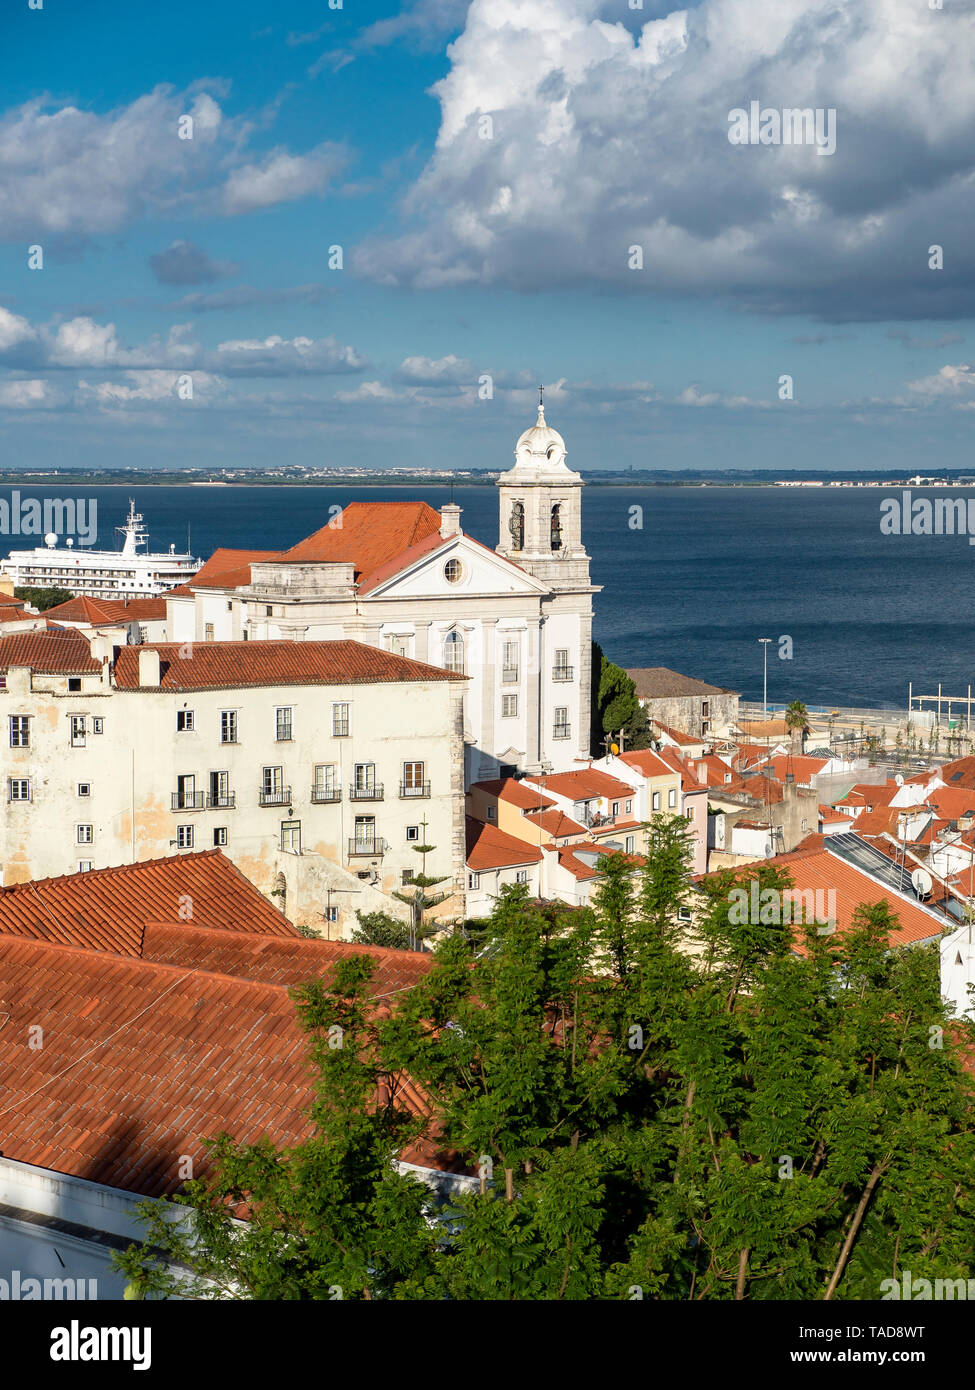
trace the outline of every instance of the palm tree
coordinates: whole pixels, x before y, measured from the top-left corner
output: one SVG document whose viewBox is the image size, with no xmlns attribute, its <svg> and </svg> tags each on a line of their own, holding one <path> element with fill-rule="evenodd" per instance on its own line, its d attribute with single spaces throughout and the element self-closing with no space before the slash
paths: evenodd
<svg viewBox="0 0 975 1390">
<path fill-rule="evenodd" d="M 793 742 L 793 747 L 798 741 L 801 752 L 804 747 L 805 738 L 809 731 L 808 720 L 808 712 L 803 702 L 799 700 L 792 700 L 785 709 L 785 721 Z"/>
</svg>

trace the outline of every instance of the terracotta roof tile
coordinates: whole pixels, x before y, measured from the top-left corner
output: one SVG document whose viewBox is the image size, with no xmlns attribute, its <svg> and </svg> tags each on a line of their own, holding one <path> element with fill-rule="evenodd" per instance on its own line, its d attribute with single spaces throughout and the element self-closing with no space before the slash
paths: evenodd
<svg viewBox="0 0 975 1390">
<path fill-rule="evenodd" d="M 413 987 L 433 968 L 433 954 L 346 943 L 260 933 L 152 922 L 145 927 L 142 959 L 289 988 L 315 978 L 330 980 L 336 962 L 357 955 L 369 955 L 377 964 L 370 986 L 373 997 L 383 997 Z"/>
<path fill-rule="evenodd" d="M 102 663 L 92 658 L 88 639 L 75 629 L 49 628 L 40 630 L 14 633 L 0 637 L 0 670 L 5 671 L 14 666 L 28 667 L 40 673 L 57 674 L 87 674 L 100 672 Z"/>
<path fill-rule="evenodd" d="M 200 927 L 218 927 L 283 937 L 298 937 L 294 927 L 218 849 L 0 887 L 0 936 L 13 935 L 133 956 L 140 955 L 144 928 L 149 921 L 183 920 Z"/>
<path fill-rule="evenodd" d="M 359 642 L 344 639 L 333 641 L 236 641 L 193 643 L 187 655 L 185 646 L 175 643 L 132 645 L 118 648 L 114 668 L 116 684 L 121 688 L 139 689 L 139 652 L 159 651 L 162 689 L 189 690 L 297 684 L 356 684 L 464 680 L 462 675 L 378 649 Z"/>
<path fill-rule="evenodd" d="M 526 812 L 523 818 L 542 828 L 555 838 L 560 838 L 571 835 L 585 835 L 586 827 L 567 816 L 560 810 L 554 809 L 537 812 Z"/>
<path fill-rule="evenodd" d="M 556 803 L 532 785 L 515 778 L 505 778 L 474 783 L 470 790 L 479 789 L 523 810 L 532 810 L 554 806 Z"/>
<path fill-rule="evenodd" d="M 590 767 L 528 779 L 533 785 L 537 785 L 545 792 L 551 792 L 576 801 L 591 798 L 604 797 L 612 799 L 633 797 L 635 788 L 599 769 Z"/>
<path fill-rule="evenodd" d="M 527 842 L 500 830 L 496 825 L 480 822 L 467 816 L 466 827 L 467 867 L 473 871 L 489 870 L 506 867 L 526 865 L 540 861 L 542 857 L 541 851 Z"/>
<path fill-rule="evenodd" d="M 279 552 L 264 550 L 237 550 L 218 548 L 186 585 L 170 591 L 171 594 L 187 592 L 194 587 L 233 587 L 250 582 L 250 563 L 260 561 L 271 561 L 279 558 Z"/>
<path fill-rule="evenodd" d="M 342 510 L 340 526 L 326 525 L 277 557 L 284 563 L 305 562 L 345 562 L 353 564 L 357 578 L 371 574 L 440 530 L 441 516 L 426 502 L 352 502 Z"/>
</svg>

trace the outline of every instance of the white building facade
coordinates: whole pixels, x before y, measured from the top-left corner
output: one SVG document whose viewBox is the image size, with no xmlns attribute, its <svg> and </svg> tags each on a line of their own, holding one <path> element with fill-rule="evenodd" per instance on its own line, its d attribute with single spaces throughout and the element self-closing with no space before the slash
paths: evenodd
<svg viewBox="0 0 975 1390">
<path fill-rule="evenodd" d="M 515 466 L 499 478 L 500 541 L 493 551 L 462 532 L 460 506 L 444 505 L 439 514 L 425 504 L 353 502 L 316 533 L 285 552 L 219 552 L 187 586 L 168 598 L 170 641 L 352 639 L 469 676 L 464 699 L 465 781 L 511 773 L 571 770 L 589 751 L 593 587 L 582 537 L 581 477 L 566 467 L 564 440 L 547 425 L 540 405 L 537 422 L 517 440 Z"/>
<path fill-rule="evenodd" d="M 292 919 L 336 940 L 355 927 L 357 909 L 408 917 L 409 906 L 392 896 L 425 868 L 415 845 L 434 845 L 424 871 L 442 879 L 444 921 L 463 917 L 465 843 L 462 732 L 464 678 L 348 642 L 306 644 L 298 654 L 292 643 L 124 647 L 100 653 L 98 639 L 70 633 L 22 634 L 0 640 L 4 780 L 0 809 L 0 856 L 5 884 L 154 859 L 186 851 L 220 849 Z"/>
</svg>

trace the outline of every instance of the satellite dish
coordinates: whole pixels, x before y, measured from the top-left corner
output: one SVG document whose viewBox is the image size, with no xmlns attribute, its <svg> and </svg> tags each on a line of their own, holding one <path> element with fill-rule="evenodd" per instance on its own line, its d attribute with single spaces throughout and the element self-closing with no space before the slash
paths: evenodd
<svg viewBox="0 0 975 1390">
<path fill-rule="evenodd" d="M 904 785 L 904 776 L 899 773 L 895 775 L 895 781 L 896 785 L 900 787 Z"/>
<path fill-rule="evenodd" d="M 911 879 L 912 884 L 916 892 L 919 897 L 925 897 L 929 895 L 932 889 L 933 883 L 931 876 L 925 869 L 919 867 L 912 872 Z"/>
<path fill-rule="evenodd" d="M 54 547 L 57 543 L 57 536 L 55 532 L 50 532 L 45 535 L 45 544 L 49 547 Z"/>
</svg>

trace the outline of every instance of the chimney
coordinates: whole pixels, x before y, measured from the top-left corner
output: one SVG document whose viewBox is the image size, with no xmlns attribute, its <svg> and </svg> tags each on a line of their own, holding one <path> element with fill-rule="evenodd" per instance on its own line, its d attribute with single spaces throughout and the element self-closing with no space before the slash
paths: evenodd
<svg viewBox="0 0 975 1390">
<path fill-rule="evenodd" d="M 138 657 L 139 666 L 138 671 L 140 687 L 160 687 L 160 659 L 158 650 L 151 648 L 141 648 Z"/>
<path fill-rule="evenodd" d="M 444 539 L 461 534 L 460 518 L 462 510 L 459 505 L 451 502 L 442 506 L 440 510 L 441 519 L 440 534 Z"/>
</svg>

